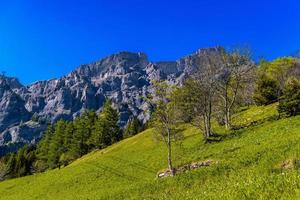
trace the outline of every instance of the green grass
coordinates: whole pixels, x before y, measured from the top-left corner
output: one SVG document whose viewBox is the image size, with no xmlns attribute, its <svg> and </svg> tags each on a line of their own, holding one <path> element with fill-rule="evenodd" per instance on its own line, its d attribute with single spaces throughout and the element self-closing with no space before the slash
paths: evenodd
<svg viewBox="0 0 300 200">
<path fill-rule="evenodd" d="M 234 125 L 241 126 L 248 126 L 254 123 L 259 123 L 268 120 L 273 119 L 273 118 L 278 116 L 279 115 L 277 109 L 278 103 L 274 103 L 266 106 L 252 106 L 243 108 L 244 111 L 240 112 L 234 116 L 233 121 Z"/>
<path fill-rule="evenodd" d="M 137 199 L 295 199 L 300 198 L 300 172 L 297 168 L 285 169 L 280 168 L 282 162 L 289 159 L 293 160 L 300 157 L 300 116 L 276 121 L 269 119 L 276 114 L 276 104 L 265 107 L 252 107 L 235 116 L 234 122 L 239 125 L 246 125 L 256 121 L 263 122 L 235 132 L 232 137 L 226 137 L 220 142 L 204 144 L 201 135 L 197 129 L 189 125 L 185 126 L 185 139 L 174 147 L 174 163 L 178 166 L 195 161 L 211 159 L 220 163 L 209 167 L 202 168 L 170 178 L 162 179 L 156 179 L 156 172 L 167 167 L 166 158 L 166 149 L 164 145 L 155 141 L 153 137 L 153 129 L 148 130 L 134 137 L 125 140 L 103 150 L 93 152 L 76 161 L 67 167 L 49 171 L 41 174 L 0 182 L 0 199 L 10 200 L 43 199 Z"/>
</svg>

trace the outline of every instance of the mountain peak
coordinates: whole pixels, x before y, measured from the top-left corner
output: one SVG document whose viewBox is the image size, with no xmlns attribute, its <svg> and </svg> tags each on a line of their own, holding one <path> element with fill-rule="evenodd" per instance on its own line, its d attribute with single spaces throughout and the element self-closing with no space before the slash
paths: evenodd
<svg viewBox="0 0 300 200">
<path fill-rule="evenodd" d="M 109 71 L 119 70 L 120 71 L 128 71 L 129 68 L 133 66 L 138 67 L 143 67 L 147 65 L 149 63 L 147 55 L 144 53 L 139 52 L 135 53 L 133 52 L 123 51 L 111 55 L 89 64 L 85 64 L 78 67 L 73 73 L 76 73 L 83 76 L 94 77 L 98 77 Z"/>
<path fill-rule="evenodd" d="M 7 86 L 11 89 L 19 89 L 23 87 L 23 86 L 19 81 L 18 79 L 14 77 L 10 77 L 2 75 L 0 77 L 0 85 L 2 86 L 6 85 Z"/>
</svg>

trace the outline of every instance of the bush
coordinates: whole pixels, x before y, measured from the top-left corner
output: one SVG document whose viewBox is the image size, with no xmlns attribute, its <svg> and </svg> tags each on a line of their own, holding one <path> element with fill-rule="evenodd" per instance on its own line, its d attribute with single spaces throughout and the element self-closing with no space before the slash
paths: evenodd
<svg viewBox="0 0 300 200">
<path fill-rule="evenodd" d="M 257 82 L 256 85 L 253 98 L 256 104 L 261 105 L 267 105 L 273 103 L 277 101 L 279 97 L 280 89 L 278 84 L 277 81 L 274 80 L 270 78 L 265 75 L 262 75 Z"/>
<path fill-rule="evenodd" d="M 292 78 L 288 80 L 288 81 L 283 92 L 283 96 L 280 98 L 278 110 L 281 115 L 291 116 L 295 116 L 300 114 L 300 82 L 296 78 Z"/>
</svg>

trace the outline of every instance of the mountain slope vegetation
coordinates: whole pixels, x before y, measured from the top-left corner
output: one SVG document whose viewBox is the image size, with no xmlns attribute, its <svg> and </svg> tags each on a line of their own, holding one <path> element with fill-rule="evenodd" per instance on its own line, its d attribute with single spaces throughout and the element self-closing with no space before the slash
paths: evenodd
<svg viewBox="0 0 300 200">
<path fill-rule="evenodd" d="M 10 200 L 19 199 L 158 199 L 294 199 L 300 195 L 300 175 L 298 169 L 300 161 L 300 116 L 277 120 L 277 103 L 266 106 L 254 106 L 244 109 L 233 117 L 233 123 L 245 127 L 235 131 L 223 131 L 220 141 L 216 142 L 204 143 L 203 138 L 198 129 L 188 124 L 183 125 L 184 130 L 184 140 L 177 142 L 173 149 L 173 158 L 175 167 L 196 161 L 212 160 L 216 163 L 208 167 L 204 167 L 170 178 L 156 179 L 157 172 L 167 167 L 166 158 L 166 148 L 164 144 L 155 140 L 153 136 L 154 129 L 149 129 L 135 136 L 122 141 L 104 149 L 93 152 L 77 160 L 68 166 L 60 169 L 50 170 L 46 172 L 21 178 L 9 180 L 0 183 L 0 199 Z M 220 127 L 214 127 L 216 131 Z"/>
</svg>

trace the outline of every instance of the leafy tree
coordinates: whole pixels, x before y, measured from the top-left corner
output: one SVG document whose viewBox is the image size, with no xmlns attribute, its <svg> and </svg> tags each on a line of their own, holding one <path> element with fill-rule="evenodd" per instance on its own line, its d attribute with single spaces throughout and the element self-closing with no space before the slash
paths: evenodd
<svg viewBox="0 0 300 200">
<path fill-rule="evenodd" d="M 283 58 L 278 58 L 272 62 L 262 61 L 259 68 L 258 67 L 257 74 L 258 78 L 255 85 L 255 89 L 253 98 L 256 103 L 260 105 L 266 105 L 278 101 L 282 94 L 285 87 L 286 82 L 291 75 L 291 69 L 293 69 L 296 64 L 296 60 L 294 58 L 287 57 Z"/>
<path fill-rule="evenodd" d="M 208 88 L 202 87 L 202 81 L 193 78 L 187 80 L 182 87 L 178 89 L 176 93 L 175 100 L 176 101 L 181 114 L 180 113 L 181 118 L 185 120 L 190 120 L 196 126 L 201 129 L 206 142 L 212 135 L 212 128 L 211 124 L 213 109 L 213 105 L 215 101 L 215 95 L 208 94 L 211 92 Z"/>
<path fill-rule="evenodd" d="M 197 126 L 203 130 L 204 138 L 206 142 L 213 134 L 211 124 L 214 110 L 216 110 L 216 106 L 218 87 L 218 79 L 221 74 L 222 70 L 222 55 L 217 54 L 209 56 L 202 60 L 202 64 L 198 66 L 198 68 L 194 74 L 192 75 L 190 79 L 186 80 L 181 90 L 182 90 L 181 95 L 178 95 L 183 103 L 184 106 L 179 106 L 185 109 L 185 113 L 189 115 L 196 122 Z"/>
<path fill-rule="evenodd" d="M 279 104 L 278 110 L 280 114 L 288 116 L 292 116 L 299 115 L 300 113 L 300 81 L 295 78 L 290 78 L 285 86 L 282 98 L 280 99 Z"/>
<path fill-rule="evenodd" d="M 154 95 L 151 99 L 151 104 L 155 107 L 155 111 L 153 114 L 153 125 L 156 130 L 156 134 L 163 140 L 167 147 L 168 151 L 168 168 L 172 176 L 175 175 L 175 171 L 173 167 L 172 156 L 172 142 L 181 139 L 181 133 L 178 127 L 179 119 L 179 115 L 178 110 L 174 101 L 171 101 L 172 97 L 172 88 L 165 82 L 154 82 L 154 91 L 155 89 Z"/>
<path fill-rule="evenodd" d="M 264 75 L 261 75 L 256 83 L 256 86 L 254 91 L 254 95 L 253 97 L 256 104 L 261 105 L 267 105 L 271 103 L 273 103 L 277 101 L 279 97 L 278 94 L 282 92 L 280 92 L 280 88 L 277 81 L 274 80 L 263 74 Z"/>
<path fill-rule="evenodd" d="M 245 51 L 243 49 L 239 50 L 236 50 L 230 53 L 223 51 L 222 54 L 222 63 L 221 65 L 222 69 L 218 75 L 217 82 L 217 93 L 220 99 L 220 103 L 221 111 L 224 117 L 225 127 L 230 130 L 231 127 L 231 117 L 233 113 L 233 109 L 237 102 L 238 95 L 244 92 L 245 84 L 249 84 L 251 79 L 249 78 L 251 74 L 254 65 L 251 60 L 250 56 L 249 51 Z"/>
</svg>

